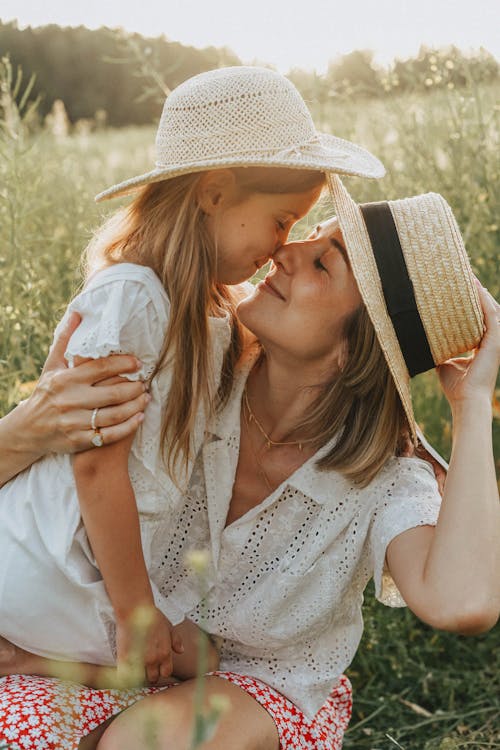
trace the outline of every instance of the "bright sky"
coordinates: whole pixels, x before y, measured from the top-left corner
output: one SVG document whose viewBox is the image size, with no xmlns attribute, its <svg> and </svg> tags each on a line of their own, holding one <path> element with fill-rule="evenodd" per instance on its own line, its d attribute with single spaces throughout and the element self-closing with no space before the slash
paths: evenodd
<svg viewBox="0 0 500 750">
<path fill-rule="evenodd" d="M 415 56 L 421 43 L 431 46 L 454 44 L 464 50 L 485 48 L 500 59 L 500 0 L 342 0 L 195 0 L 86 0 L 82 2 L 67 0 L 1 0 L 0 17 L 3 22 L 17 18 L 20 26 L 48 24 L 122 27 L 149 36 L 165 35 L 168 39 L 195 46 L 229 46 L 246 63 L 257 61 L 271 63 L 284 73 L 294 66 L 324 72 L 330 59 L 356 49 L 373 49 L 379 63 L 388 63 L 396 57 Z"/>
</svg>

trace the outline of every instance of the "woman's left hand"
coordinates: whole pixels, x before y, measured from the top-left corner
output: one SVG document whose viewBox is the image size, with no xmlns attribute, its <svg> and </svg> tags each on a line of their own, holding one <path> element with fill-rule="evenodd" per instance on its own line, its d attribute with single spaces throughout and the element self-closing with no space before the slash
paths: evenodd
<svg viewBox="0 0 500 750">
<path fill-rule="evenodd" d="M 452 407 L 461 403 L 469 402 L 478 398 L 486 398 L 491 401 L 500 364 L 500 306 L 486 289 L 476 280 L 477 286 L 485 320 L 485 333 L 477 349 L 468 357 L 459 357 L 451 359 L 437 368 L 438 373 L 442 388 Z"/>
</svg>

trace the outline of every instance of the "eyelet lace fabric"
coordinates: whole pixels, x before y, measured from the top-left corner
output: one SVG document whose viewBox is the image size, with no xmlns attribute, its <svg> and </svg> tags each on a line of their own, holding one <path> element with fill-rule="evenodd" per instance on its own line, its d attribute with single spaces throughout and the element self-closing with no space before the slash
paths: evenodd
<svg viewBox="0 0 500 750">
<path fill-rule="evenodd" d="M 319 471 L 315 464 L 320 453 L 310 459 L 259 505 L 225 528 L 238 457 L 240 404 L 244 382 L 254 360 L 250 359 L 237 376 L 231 400 L 211 428 L 212 432 L 196 462 L 186 497 L 168 528 L 157 529 L 165 553 L 161 565 L 153 575 L 158 588 L 175 609 L 185 607 L 186 615 L 201 625 L 218 640 L 222 669 L 257 677 L 285 695 L 311 718 L 319 709 L 354 656 L 363 631 L 361 609 L 364 587 L 373 576 L 379 600 L 391 606 L 404 606 L 404 602 L 384 565 L 387 544 L 400 533 L 415 526 L 437 523 L 440 499 L 432 467 L 421 459 L 391 459 L 367 489 L 356 488 L 336 472 Z M 200 579 L 188 572 L 184 562 L 191 549 L 206 549 L 208 562 Z"/>
</svg>

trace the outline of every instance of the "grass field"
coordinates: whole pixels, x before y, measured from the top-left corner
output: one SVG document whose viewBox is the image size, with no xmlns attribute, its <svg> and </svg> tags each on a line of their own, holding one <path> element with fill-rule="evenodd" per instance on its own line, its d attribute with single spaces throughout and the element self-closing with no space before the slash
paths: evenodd
<svg viewBox="0 0 500 750">
<path fill-rule="evenodd" d="M 30 136 L 25 123 L 31 116 L 12 105 L 4 80 L 3 92 L 4 120 L 0 140 L 0 407 L 3 414 L 26 393 L 44 361 L 53 329 L 67 301 L 80 283 L 79 257 L 91 232 L 111 206 L 95 206 L 92 196 L 114 182 L 150 169 L 153 159 L 154 128 L 136 128 L 57 136 L 43 129 Z M 370 590 L 365 607 L 366 630 L 358 656 L 349 671 L 355 692 L 355 711 L 344 747 L 371 750 L 461 750 L 467 748 L 500 748 L 500 629 L 472 640 L 430 630 L 405 610 L 389 610 L 376 603 Z M 384 161 L 389 173 L 378 183 L 349 179 L 348 188 L 358 200 L 404 197 L 431 190 L 442 193 L 452 206 L 460 224 L 476 273 L 498 298 L 500 294 L 498 249 L 500 236 L 500 86 L 473 84 L 466 90 L 450 90 L 383 100 L 333 102 L 315 115 L 319 126 L 368 147 Z M 439 394 L 434 375 L 421 376 L 414 388 L 416 413 L 429 438 L 447 455 L 451 433 L 448 408 Z M 327 200 L 293 232 L 299 235 L 330 210 Z M 497 464 L 500 468 L 500 415 L 497 401 L 494 427 Z"/>
</svg>

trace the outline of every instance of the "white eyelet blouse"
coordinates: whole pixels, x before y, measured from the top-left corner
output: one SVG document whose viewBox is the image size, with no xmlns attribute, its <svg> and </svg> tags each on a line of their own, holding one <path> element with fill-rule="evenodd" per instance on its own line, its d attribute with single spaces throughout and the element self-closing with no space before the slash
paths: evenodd
<svg viewBox="0 0 500 750">
<path fill-rule="evenodd" d="M 328 446 L 319 451 L 261 503 L 224 529 L 238 460 L 241 397 L 246 379 L 257 356 L 255 346 L 239 367 L 229 404 L 215 421 L 196 463 L 187 495 L 166 528 L 157 528 L 157 544 L 163 548 L 163 562 L 153 576 L 158 587 L 176 609 L 184 607 L 185 614 L 218 639 L 222 669 L 258 677 L 283 693 L 311 717 L 320 709 L 336 681 L 353 659 L 363 630 L 361 609 L 364 588 L 373 575 L 378 599 L 391 606 L 405 605 L 384 565 L 387 544 L 400 533 L 415 526 L 436 523 L 441 500 L 431 465 L 416 458 L 393 458 L 366 489 L 357 488 L 335 471 L 319 471 L 314 464 Z M 184 563 L 190 550 L 206 550 L 208 562 L 204 573 L 196 578 Z"/>
</svg>

